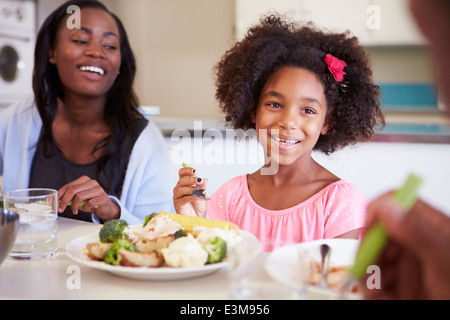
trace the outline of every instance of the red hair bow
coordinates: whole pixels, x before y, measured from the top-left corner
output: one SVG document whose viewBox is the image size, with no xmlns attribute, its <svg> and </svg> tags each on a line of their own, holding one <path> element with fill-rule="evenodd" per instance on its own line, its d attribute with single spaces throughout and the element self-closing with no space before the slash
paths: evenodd
<svg viewBox="0 0 450 320">
<path fill-rule="evenodd" d="M 327 54 L 324 60 L 327 63 L 329 71 L 333 74 L 334 78 L 337 82 L 341 82 L 346 74 L 343 70 L 347 65 L 345 62 L 335 57 L 330 54 Z"/>
</svg>

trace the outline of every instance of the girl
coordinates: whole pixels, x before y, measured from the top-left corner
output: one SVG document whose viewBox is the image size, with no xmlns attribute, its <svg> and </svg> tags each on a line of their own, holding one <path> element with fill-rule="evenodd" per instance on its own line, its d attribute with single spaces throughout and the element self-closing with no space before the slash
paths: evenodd
<svg viewBox="0 0 450 320">
<path fill-rule="evenodd" d="M 34 187 L 56 188 L 60 201 L 59 213 L 62 217 L 98 222 L 121 218 L 130 223 L 141 223 L 149 212 L 172 209 L 172 188 L 167 178 L 170 160 L 164 141 L 158 129 L 138 112 L 139 104 L 132 88 L 136 70 L 135 59 L 121 21 L 97 0 L 73 0 L 63 4 L 46 19 L 37 36 L 33 77 L 34 100 L 22 102 L 0 113 L 0 175 L 4 175 L 4 190 Z M 71 16 L 66 9 L 74 5 L 80 8 L 81 22 L 80 28 L 67 28 L 67 22 Z"/>
<path fill-rule="evenodd" d="M 174 190 L 174 203 L 177 214 L 196 215 L 234 222 L 241 229 L 251 232 L 261 240 L 265 250 L 270 250 L 279 245 L 334 237 L 358 238 L 365 221 L 366 201 L 358 190 L 348 182 L 342 180 L 314 161 L 311 155 L 314 149 L 329 154 L 345 146 L 370 139 L 377 125 L 385 125 L 379 102 L 379 88 L 373 84 L 367 55 L 354 37 L 350 37 L 346 34 L 328 34 L 315 29 L 312 25 L 304 26 L 289 24 L 276 15 L 271 15 L 250 30 L 245 38 L 226 53 L 217 66 L 217 98 L 228 122 L 236 129 L 256 129 L 259 142 L 263 146 L 267 158 L 265 166 L 253 174 L 237 177 L 227 182 L 215 192 L 209 201 L 191 195 L 193 189 L 200 188 L 205 189 L 207 180 L 195 177 L 195 169 L 185 167 L 179 171 L 179 181 Z M 273 167 L 274 162 L 277 170 L 267 173 L 268 166 Z"/>
</svg>

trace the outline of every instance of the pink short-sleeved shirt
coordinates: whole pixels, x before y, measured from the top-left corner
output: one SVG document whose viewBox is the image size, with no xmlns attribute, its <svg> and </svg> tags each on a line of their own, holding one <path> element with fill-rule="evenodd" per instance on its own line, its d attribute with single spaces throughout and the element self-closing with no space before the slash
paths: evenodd
<svg viewBox="0 0 450 320">
<path fill-rule="evenodd" d="M 291 208 L 280 210 L 267 210 L 257 204 L 253 199 L 248 189 L 247 174 L 229 180 L 216 191 L 208 202 L 207 215 L 213 219 L 229 221 L 235 223 L 239 228 L 255 235 L 263 244 L 263 251 L 270 251 L 279 246 L 286 244 L 290 244 L 328 238 L 333 238 L 353 230 L 363 228 L 365 224 L 367 201 L 359 191 L 351 184 L 345 180 L 341 180 L 329 185 L 308 199 Z"/>
</svg>

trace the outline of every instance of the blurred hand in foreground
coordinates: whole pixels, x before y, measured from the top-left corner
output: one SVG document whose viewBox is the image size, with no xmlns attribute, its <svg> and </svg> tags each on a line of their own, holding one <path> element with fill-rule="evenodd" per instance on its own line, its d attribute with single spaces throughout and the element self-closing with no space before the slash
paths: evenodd
<svg viewBox="0 0 450 320">
<path fill-rule="evenodd" d="M 407 213 L 398 205 L 394 201 L 391 193 L 382 196 L 372 202 L 368 207 L 367 230 L 377 222 L 381 223 L 389 235 L 390 239 L 385 249 L 378 259 L 374 264 L 380 267 L 381 289 L 368 289 L 364 280 L 362 284 L 364 298 L 369 299 L 450 299 L 450 218 L 419 199 L 416 205 Z"/>
</svg>

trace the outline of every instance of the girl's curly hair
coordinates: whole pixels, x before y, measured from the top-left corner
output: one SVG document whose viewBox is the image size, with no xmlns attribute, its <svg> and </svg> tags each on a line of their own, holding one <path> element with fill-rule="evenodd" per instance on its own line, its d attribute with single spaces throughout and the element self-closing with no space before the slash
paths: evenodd
<svg viewBox="0 0 450 320">
<path fill-rule="evenodd" d="M 326 33 L 315 28 L 313 24 L 301 25 L 289 22 L 277 14 L 272 14 L 261 19 L 261 23 L 251 28 L 244 39 L 227 51 L 215 68 L 217 89 L 216 96 L 220 107 L 226 116 L 226 121 L 236 129 L 248 130 L 255 127 L 251 120 L 251 113 L 256 111 L 260 93 L 268 78 L 282 67 L 291 66 L 302 68 L 315 73 L 323 85 L 329 111 L 327 121 L 330 127 L 327 134 L 321 136 L 313 149 L 329 154 L 343 147 L 361 141 L 368 141 L 372 136 L 376 127 L 384 128 L 385 124 L 379 101 L 380 89 L 373 83 L 372 74 L 368 57 L 362 46 L 360 46 L 356 37 L 352 37 L 348 33 Z M 346 62 L 344 81 L 340 83 L 335 80 L 324 60 L 326 54 L 330 54 Z"/>
</svg>

